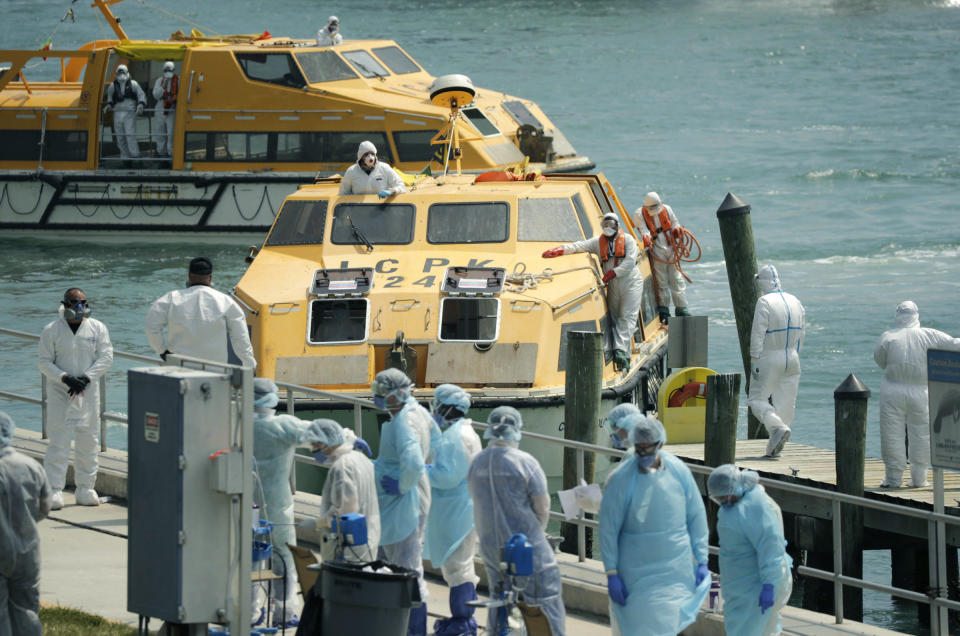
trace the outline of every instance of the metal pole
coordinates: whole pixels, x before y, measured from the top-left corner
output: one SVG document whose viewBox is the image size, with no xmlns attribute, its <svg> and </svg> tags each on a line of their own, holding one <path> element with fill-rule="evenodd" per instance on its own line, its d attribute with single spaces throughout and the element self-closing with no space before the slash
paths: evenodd
<svg viewBox="0 0 960 636">
<path fill-rule="evenodd" d="M 42 434 L 42 439 L 48 439 L 47 428 L 48 402 L 47 397 L 47 381 L 46 376 L 41 373 L 41 412 Z"/>
<path fill-rule="evenodd" d="M 362 438 L 362 408 L 360 404 L 354 404 L 354 431 L 358 438 Z"/>
<path fill-rule="evenodd" d="M 578 551 L 578 558 L 579 562 L 584 562 L 586 558 L 586 528 L 582 525 L 577 525 Z M 579 484 L 584 478 L 584 453 L 583 449 L 577 449 L 577 478 Z M 584 514 L 582 509 L 579 514 L 580 518 L 583 518 Z"/>
<path fill-rule="evenodd" d="M 107 448 L 107 424 L 104 416 L 106 411 L 106 378 L 104 374 L 98 379 L 99 395 L 99 410 L 100 442 L 100 452 L 106 452 Z"/>
<path fill-rule="evenodd" d="M 931 587 L 935 590 L 937 598 L 947 596 L 946 546 L 945 541 L 946 526 L 942 520 L 938 520 L 934 523 L 936 544 L 935 549 L 929 552 L 931 560 Z M 931 633 L 940 636 L 947 636 L 949 623 L 947 608 L 931 605 Z M 933 471 L 934 481 L 934 512 L 944 514 L 944 492 L 943 469 L 934 467 Z"/>
<path fill-rule="evenodd" d="M 291 415 L 295 415 L 295 407 L 294 392 L 289 387 L 286 391 L 286 408 L 287 414 Z"/>
<path fill-rule="evenodd" d="M 841 512 L 841 503 L 837 500 L 832 500 L 833 550 L 834 594 L 835 624 L 843 624 L 843 586 L 840 580 L 842 573 L 842 535 Z"/>
</svg>

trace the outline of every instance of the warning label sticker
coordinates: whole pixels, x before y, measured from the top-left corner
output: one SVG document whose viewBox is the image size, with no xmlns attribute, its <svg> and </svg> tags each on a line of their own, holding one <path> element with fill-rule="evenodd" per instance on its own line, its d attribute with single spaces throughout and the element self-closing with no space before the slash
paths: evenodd
<svg viewBox="0 0 960 636">
<path fill-rule="evenodd" d="M 146 441 L 157 443 L 159 440 L 159 415 L 155 413 L 146 412 L 144 416 L 144 431 Z"/>
</svg>

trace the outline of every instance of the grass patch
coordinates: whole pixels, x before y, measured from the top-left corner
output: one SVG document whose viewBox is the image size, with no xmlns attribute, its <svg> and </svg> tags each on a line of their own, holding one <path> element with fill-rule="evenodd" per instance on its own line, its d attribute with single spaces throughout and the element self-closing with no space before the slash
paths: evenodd
<svg viewBox="0 0 960 636">
<path fill-rule="evenodd" d="M 74 609 L 56 606 L 40 608 L 39 615 L 45 636 L 136 636 L 137 629 Z"/>
</svg>

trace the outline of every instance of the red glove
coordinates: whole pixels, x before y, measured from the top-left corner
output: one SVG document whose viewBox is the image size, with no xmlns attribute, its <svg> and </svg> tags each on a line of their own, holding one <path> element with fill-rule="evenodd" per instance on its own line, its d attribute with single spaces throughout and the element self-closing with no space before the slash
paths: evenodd
<svg viewBox="0 0 960 636">
<path fill-rule="evenodd" d="M 673 240 L 677 242 L 681 240 L 682 238 L 683 233 L 682 228 L 677 227 L 679 228 L 677 228 L 673 230 L 672 231 Z"/>
<path fill-rule="evenodd" d="M 652 243 L 651 237 L 648 235 L 643 235 L 642 239 L 643 241 L 644 248 L 648 249 L 651 247 Z"/>
<path fill-rule="evenodd" d="M 547 250 L 542 253 L 542 258 L 553 258 L 564 255 L 564 247 L 555 247 Z"/>
<path fill-rule="evenodd" d="M 602 279 L 605 284 L 609 282 L 611 280 L 616 277 L 616 273 L 614 270 L 610 270 L 604 274 L 603 279 Z"/>
</svg>

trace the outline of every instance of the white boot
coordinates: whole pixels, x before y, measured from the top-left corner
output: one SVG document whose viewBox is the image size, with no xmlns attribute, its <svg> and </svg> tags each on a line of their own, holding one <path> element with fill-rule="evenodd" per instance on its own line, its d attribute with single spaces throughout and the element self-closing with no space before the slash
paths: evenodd
<svg viewBox="0 0 960 636">
<path fill-rule="evenodd" d="M 791 430 L 784 426 L 785 427 L 775 429 L 770 435 L 770 438 L 766 447 L 765 457 L 779 457 L 784 446 L 789 439 L 791 434 Z"/>
<path fill-rule="evenodd" d="M 100 506 L 100 501 L 99 496 L 95 490 L 88 488 L 77 488 L 75 495 L 76 502 L 78 505 L 89 506 Z"/>
<path fill-rule="evenodd" d="M 910 466 L 911 478 L 910 486 L 914 488 L 925 487 L 930 486 L 926 476 L 927 472 L 927 465 L 915 465 L 912 461 Z"/>
<path fill-rule="evenodd" d="M 64 505 L 63 495 L 61 490 L 57 490 L 52 493 L 51 500 L 51 511 L 61 510 Z"/>
</svg>

